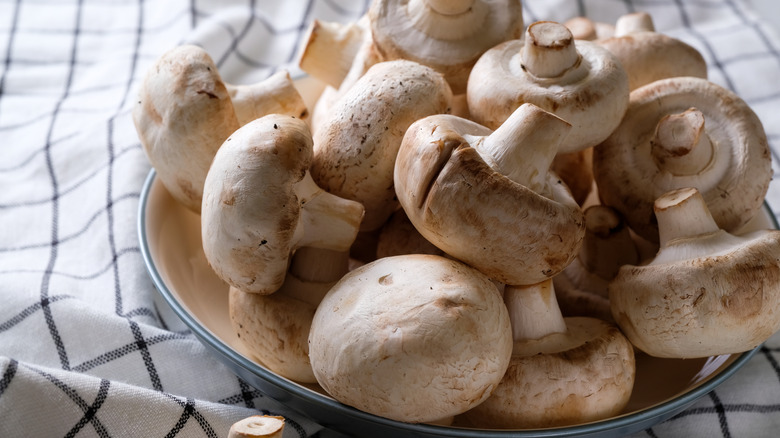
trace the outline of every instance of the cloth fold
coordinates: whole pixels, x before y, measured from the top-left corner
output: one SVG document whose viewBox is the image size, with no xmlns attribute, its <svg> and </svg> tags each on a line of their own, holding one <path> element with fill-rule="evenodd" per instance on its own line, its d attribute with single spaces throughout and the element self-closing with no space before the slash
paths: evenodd
<svg viewBox="0 0 780 438">
<path fill-rule="evenodd" d="M 163 52 L 181 43 L 197 44 L 209 51 L 225 81 L 239 85 L 259 81 L 282 68 L 300 76 L 294 61 L 311 19 L 347 22 L 361 17 L 370 0 L 300 0 L 280 2 L 245 0 L 96 1 L 92 0 L 0 0 L 0 305 L 0 437 L 35 436 L 146 436 L 225 437 L 232 422 L 257 413 L 284 415 L 288 420 L 285 437 L 332 436 L 338 435 L 247 385 L 214 357 L 174 315 L 155 290 L 140 255 L 136 223 L 140 191 L 150 167 L 139 142 L 130 114 L 143 74 Z M 617 1 L 525 0 L 525 22 L 544 19 L 562 21 L 580 14 L 612 24 L 623 13 L 642 10 L 652 13 L 657 29 L 688 42 L 702 52 L 710 67 L 710 79 L 740 94 L 761 117 L 772 148 L 775 173 L 780 165 L 780 44 L 777 36 L 743 0 L 630 0 Z M 638 437 L 774 436 L 780 424 L 780 335 L 775 335 L 730 379 L 676 417 L 634 435 Z M 780 209 L 780 185 L 773 181 L 766 200 L 776 216 Z"/>
</svg>

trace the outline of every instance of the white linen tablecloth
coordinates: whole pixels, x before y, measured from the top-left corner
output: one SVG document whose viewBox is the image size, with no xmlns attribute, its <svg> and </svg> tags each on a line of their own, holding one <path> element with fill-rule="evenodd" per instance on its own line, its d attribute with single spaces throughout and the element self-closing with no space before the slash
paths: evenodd
<svg viewBox="0 0 780 438">
<path fill-rule="evenodd" d="M 292 62 L 308 22 L 315 17 L 329 21 L 349 21 L 361 16 L 369 0 L 167 0 L 0 0 L 0 315 L 0 437 L 38 436 L 119 437 L 224 437 L 233 421 L 258 413 L 281 414 L 287 418 L 286 437 L 336 435 L 250 387 L 214 358 L 168 309 L 155 290 L 142 262 L 136 227 L 139 193 L 150 168 L 129 116 L 142 76 L 159 55 L 182 42 L 201 45 L 212 55 L 226 81 L 237 84 L 255 82 L 283 67 L 298 72 Z M 626 12 L 644 10 L 651 13 L 658 29 L 698 48 L 710 65 L 710 79 L 741 95 L 762 118 L 773 150 L 775 175 L 780 161 L 780 41 L 744 0 L 525 0 L 526 23 L 542 19 L 561 21 L 582 14 L 610 23 Z M 681 414 L 635 436 L 648 437 L 771 437 L 780 432 L 780 335 L 775 335 L 735 376 Z M 768 205 L 780 209 L 780 185 L 773 181 L 768 194 Z"/>
</svg>

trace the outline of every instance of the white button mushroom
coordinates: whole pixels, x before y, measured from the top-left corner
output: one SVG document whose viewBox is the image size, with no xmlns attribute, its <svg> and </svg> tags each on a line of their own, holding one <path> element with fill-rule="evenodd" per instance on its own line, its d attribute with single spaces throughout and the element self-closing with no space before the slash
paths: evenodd
<svg viewBox="0 0 780 438">
<path fill-rule="evenodd" d="M 506 287 L 504 299 L 509 310 L 513 333 L 514 345 L 511 362 L 501 382 L 486 401 L 465 414 L 467 419 L 477 427 L 494 428 L 541 428 L 566 426 L 600 420 L 618 415 L 628 403 L 635 379 L 635 360 L 632 346 L 615 325 L 595 318 L 581 317 L 563 318 L 558 307 L 552 281 L 548 280 L 539 284 L 523 287 Z"/>
<path fill-rule="evenodd" d="M 314 155 L 311 167 L 312 176 L 319 186 L 335 195 L 363 203 L 366 211 L 360 231 L 371 231 L 379 228 L 398 206 L 393 185 L 393 170 L 398 149 L 406 129 L 415 121 L 428 115 L 448 112 L 452 96 L 449 87 L 440 74 L 429 68 L 411 61 L 399 60 L 379 63 L 373 66 L 335 103 L 322 123 L 315 132 L 314 143 Z"/>
<path fill-rule="evenodd" d="M 373 37 L 377 51 L 384 60 L 407 59 L 429 66 L 443 74 L 457 96 L 465 93 L 470 69 L 481 55 L 490 48 L 504 41 L 522 37 L 524 25 L 521 2 L 517 0 L 375 0 L 369 12 Z"/>
<path fill-rule="evenodd" d="M 557 115 L 573 125 L 571 132 L 560 146 L 559 152 L 568 153 L 594 146 L 604 140 L 619 124 L 628 104 L 629 92 L 627 75 L 616 58 L 607 50 L 594 42 L 575 40 L 569 30 L 561 24 L 552 22 L 536 22 L 529 26 L 524 40 L 507 41 L 489 50 L 482 55 L 470 74 L 467 92 L 468 106 L 473 120 L 494 130 L 522 103 L 531 103 Z"/>
<path fill-rule="evenodd" d="M 200 47 L 184 44 L 164 53 L 148 71 L 141 86 L 137 103 L 133 109 L 133 121 L 145 152 L 162 183 L 174 198 L 191 210 L 199 213 L 201 209 L 203 186 L 209 167 L 220 145 L 240 126 L 258 117 L 271 113 L 287 114 L 299 117 L 307 115 L 306 106 L 287 72 L 280 72 L 253 85 L 233 85 L 223 82 L 211 57 Z"/>
<path fill-rule="evenodd" d="M 572 32 L 573 37 L 578 40 L 596 41 L 606 39 L 614 36 L 616 30 L 614 25 L 607 23 L 596 21 L 584 16 L 576 16 L 562 23 Z"/>
<path fill-rule="evenodd" d="M 175 199 L 193 211 L 200 212 L 204 180 L 214 156 L 223 141 L 240 126 L 227 90 L 210 56 L 202 48 L 186 45 L 177 47 L 163 54 L 150 69 L 146 75 L 139 92 L 138 102 L 133 109 L 133 120 L 144 150 L 162 183 Z"/>
<path fill-rule="evenodd" d="M 281 115 L 268 115 L 243 126 L 227 139 L 217 153 L 205 181 L 201 219 L 202 237 L 205 256 L 217 275 L 230 285 L 244 292 L 271 294 L 283 284 L 290 255 L 299 247 L 308 246 L 346 252 L 355 239 L 363 213 L 362 205 L 325 192 L 315 184 L 307 170 L 312 158 L 312 138 L 306 123 L 294 117 Z"/>
<path fill-rule="evenodd" d="M 676 188 L 695 187 L 702 193 L 713 216 L 720 227 L 730 232 L 737 230 L 751 219 L 761 208 L 772 174 L 770 150 L 762 124 L 750 107 L 734 93 L 705 79 L 690 77 L 679 77 L 656 81 L 632 92 L 630 105 L 620 126 L 601 144 L 595 148 L 593 157 L 594 175 L 601 202 L 619 211 L 633 231 L 648 241 L 658 242 L 658 230 L 653 211 L 653 203 L 661 195 Z"/>
<path fill-rule="evenodd" d="M 531 104 L 525 104 L 516 110 L 510 118 L 495 131 L 465 119 L 449 115 L 430 116 L 415 123 L 406 133 L 396 162 L 395 181 L 397 196 L 409 218 L 423 236 L 448 254 L 473 266 L 497 281 L 509 284 L 533 284 L 555 275 L 574 259 L 584 234 L 584 223 L 581 210 L 566 187 L 549 168 L 558 146 L 571 126 L 559 118 Z"/>
<path fill-rule="evenodd" d="M 639 12 L 624 15 L 617 19 L 615 36 L 598 42 L 614 54 L 621 63 L 628 75 L 630 89 L 633 90 L 657 80 L 673 77 L 690 76 L 707 79 L 707 65 L 702 55 L 693 47 L 680 40 L 656 31 L 652 18 L 647 12 Z"/>
<path fill-rule="evenodd" d="M 567 316 L 590 316 L 613 322 L 608 297 L 608 284 L 617 274 L 620 267 L 627 264 L 639 264 L 639 252 L 627 226 L 617 211 L 604 205 L 591 205 L 584 212 L 586 232 L 577 258 L 558 275 L 552 278 L 562 313 Z"/>
<path fill-rule="evenodd" d="M 623 266 L 609 286 L 609 296 L 615 321 L 635 346 L 653 357 L 691 358 L 743 352 L 756 347 L 780 328 L 780 231 L 768 230 L 737 236 L 720 229 L 709 212 L 701 194 L 695 188 L 684 188 L 662 195 L 654 204 L 660 232 L 660 250 L 650 263 L 640 266 Z"/>
<path fill-rule="evenodd" d="M 369 413 L 403 422 L 430 422 L 460 414 L 480 403 L 490 394 L 505 372 L 512 349 L 511 328 L 506 308 L 495 285 L 483 274 L 459 262 L 434 255 L 405 255 L 379 259 L 354 270 L 343 277 L 324 298 L 316 312 L 311 327 L 309 352 L 313 369 L 319 383 L 335 399 Z"/>
<path fill-rule="evenodd" d="M 257 361 L 276 374 L 294 381 L 304 383 L 316 383 L 308 355 L 308 339 L 311 322 L 317 307 L 326 293 L 348 270 L 348 253 L 307 247 L 298 249 L 292 257 L 290 268 L 282 286 L 274 293 L 269 295 L 246 293 L 231 287 L 229 293 L 229 312 L 231 324 L 240 341 Z"/>
</svg>

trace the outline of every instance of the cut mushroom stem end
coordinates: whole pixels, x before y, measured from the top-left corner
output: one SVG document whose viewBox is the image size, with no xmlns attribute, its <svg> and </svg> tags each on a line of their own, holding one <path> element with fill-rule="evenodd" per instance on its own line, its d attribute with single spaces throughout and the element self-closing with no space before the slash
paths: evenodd
<svg viewBox="0 0 780 438">
<path fill-rule="evenodd" d="M 649 32 L 655 32 L 655 28 L 654 23 L 650 14 L 646 12 L 639 12 L 622 15 L 616 22 L 615 31 L 615 36 L 624 36 L 633 33 L 646 31 Z"/>
<path fill-rule="evenodd" d="M 532 24 L 528 27 L 521 57 L 523 68 L 529 73 L 539 78 L 554 78 L 560 76 L 579 63 L 580 57 L 577 51 L 571 31 L 565 26 L 559 23 L 547 21 L 540 21 Z"/>
<path fill-rule="evenodd" d="M 713 146 L 705 130 L 705 119 L 701 111 L 692 108 L 682 113 L 664 116 L 658 123 L 653 137 L 651 141 L 651 153 L 656 164 L 659 168 L 675 175 L 692 175 L 700 172 L 711 162 L 713 155 Z"/>
</svg>

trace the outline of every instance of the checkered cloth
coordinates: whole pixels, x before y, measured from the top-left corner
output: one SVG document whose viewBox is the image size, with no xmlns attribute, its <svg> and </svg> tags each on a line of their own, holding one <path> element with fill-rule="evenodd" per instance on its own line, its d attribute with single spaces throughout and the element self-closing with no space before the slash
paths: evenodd
<svg viewBox="0 0 780 438">
<path fill-rule="evenodd" d="M 129 116 L 137 89 L 146 70 L 165 50 L 182 43 L 200 44 L 212 55 L 226 81 L 238 84 L 256 82 L 284 66 L 297 73 L 292 61 L 308 22 L 315 16 L 328 21 L 353 21 L 367 8 L 367 0 L 167 0 L 0 0 L 0 295 L 0 437 L 34 436 L 125 437 L 201 436 L 224 437 L 233 421 L 261 412 L 287 416 L 286 437 L 322 436 L 335 434 L 248 386 L 211 355 L 163 303 L 145 271 L 137 238 L 136 221 L 141 187 L 150 168 Z M 740 94 L 763 119 L 772 147 L 776 172 L 780 161 L 780 41 L 743 0 L 566 0 L 525 0 L 526 22 L 547 19 L 561 21 L 582 14 L 610 23 L 628 11 L 650 11 L 658 29 L 698 48 L 711 66 L 710 79 Z M 775 436 L 780 428 L 780 335 L 776 335 L 731 379 L 679 415 L 636 436 L 660 437 Z M 768 204 L 780 209 L 780 185 L 771 184 Z"/>
</svg>

